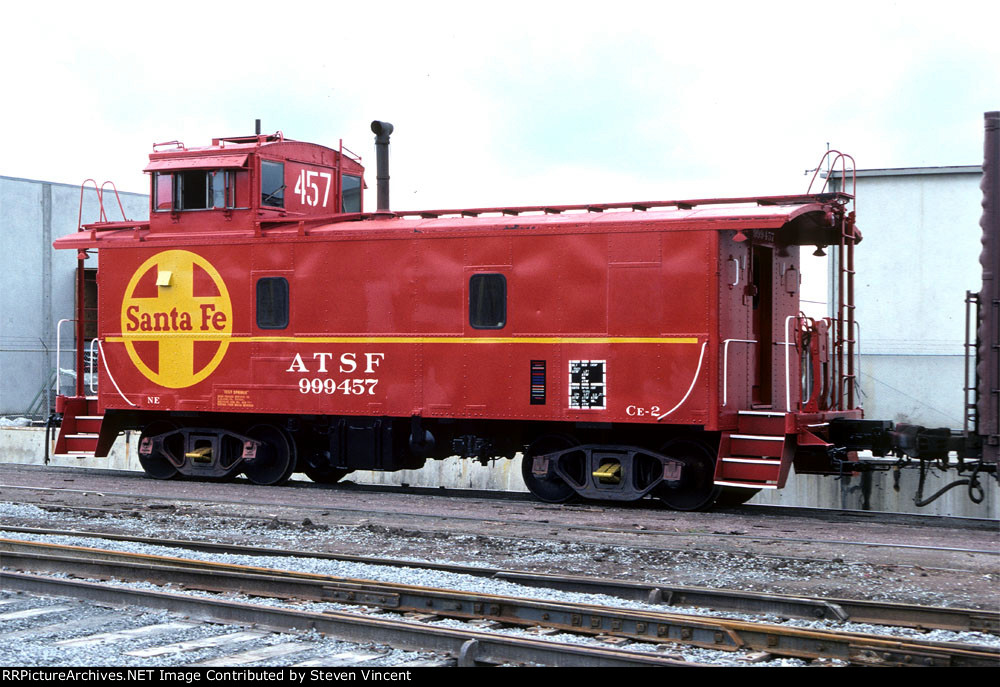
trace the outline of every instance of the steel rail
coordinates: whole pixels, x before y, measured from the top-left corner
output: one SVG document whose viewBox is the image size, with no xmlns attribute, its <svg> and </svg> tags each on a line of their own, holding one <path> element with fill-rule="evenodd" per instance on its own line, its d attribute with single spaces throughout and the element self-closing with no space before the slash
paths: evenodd
<svg viewBox="0 0 1000 687">
<path fill-rule="evenodd" d="M 371 642 L 403 649 L 448 653 L 458 658 L 459 665 L 526 663 L 562 667 L 631 667 L 638 666 L 689 667 L 696 664 L 659 655 L 603 647 L 585 646 L 466 630 L 436 627 L 418 623 L 343 613 L 328 612 L 316 613 L 158 591 L 141 590 L 95 583 L 4 571 L 0 571 L 0 579 L 5 589 L 37 594 L 70 596 L 103 603 L 123 605 L 130 604 L 184 614 L 196 618 L 250 625 L 276 630 L 312 630 L 354 642 Z"/>
<path fill-rule="evenodd" d="M 219 554 L 319 559 L 391 567 L 404 567 L 439 571 L 500 580 L 532 587 L 542 587 L 562 591 L 611 596 L 627 600 L 684 608 L 708 608 L 713 610 L 753 614 L 771 614 L 783 617 L 890 625 L 927 629 L 942 629 L 956 631 L 975 631 L 1000 634 L 1000 610 L 921 606 L 907 604 L 835 598 L 818 598 L 746 591 L 648 583 L 567 575 L 560 575 L 484 567 L 293 550 L 180 540 L 172 540 L 78 531 L 4 527 L 4 531 L 49 535 L 85 537 L 184 549 Z M 12 550 L 5 540 L 0 539 L 0 551 Z"/>
<path fill-rule="evenodd" d="M 15 550 L 5 555 L 5 566 L 49 573 L 53 572 L 163 584 L 171 583 L 205 591 L 238 591 L 250 595 L 371 606 L 398 613 L 420 613 L 466 620 L 485 619 L 511 625 L 551 627 L 576 634 L 617 636 L 643 642 L 670 642 L 726 651 L 753 650 L 800 658 L 833 658 L 859 664 L 961 666 L 1000 666 L 1000 648 L 893 638 L 863 633 L 798 628 L 727 619 L 611 608 L 587 604 L 550 602 L 391 583 L 384 583 L 202 561 L 40 543 L 3 540 L 4 548 Z"/>
</svg>

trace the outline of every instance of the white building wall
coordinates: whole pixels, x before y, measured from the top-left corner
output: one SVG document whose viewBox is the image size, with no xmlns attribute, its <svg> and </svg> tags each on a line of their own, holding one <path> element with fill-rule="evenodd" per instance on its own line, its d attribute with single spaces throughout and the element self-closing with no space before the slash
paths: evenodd
<svg viewBox="0 0 1000 687">
<path fill-rule="evenodd" d="M 76 272 L 77 257 L 74 251 L 52 249 L 52 240 L 77 231 L 81 213 L 80 186 L 0 176 L 0 416 L 20 416 L 29 413 L 37 395 L 46 388 L 56 364 L 56 324 L 59 319 L 75 317 Z M 142 220 L 148 218 L 148 196 L 134 193 L 119 193 L 128 220 Z M 63 326 L 61 368 L 74 369 L 74 333 L 71 323 Z M 91 183 L 83 195 L 82 222 L 87 223 L 99 220 L 97 195 Z M 123 219 L 111 189 L 105 193 L 105 209 L 109 220 Z M 97 259 L 92 257 L 86 262 L 86 267 L 97 267 Z M 43 404 L 39 414 L 47 415 Z M 63 378 L 68 385 L 72 378 Z"/>
<path fill-rule="evenodd" d="M 980 166 L 886 170 L 860 170 L 857 179 L 857 218 L 863 237 L 855 252 L 856 281 L 855 286 L 856 317 L 860 324 L 861 353 L 860 398 L 867 418 L 957 429 L 963 428 L 964 388 L 965 291 L 979 291 L 981 284 L 980 252 L 981 172 Z M 831 303 L 835 302 L 834 284 L 831 279 Z"/>
</svg>

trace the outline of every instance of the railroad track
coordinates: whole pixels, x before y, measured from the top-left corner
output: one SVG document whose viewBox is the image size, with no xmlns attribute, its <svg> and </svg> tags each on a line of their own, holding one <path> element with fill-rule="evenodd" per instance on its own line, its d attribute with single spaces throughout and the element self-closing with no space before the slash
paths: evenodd
<svg viewBox="0 0 1000 687">
<path fill-rule="evenodd" d="M 530 587 L 542 587 L 560 591 L 613 597 L 625 600 L 678 608 L 705 609 L 724 612 L 766 614 L 780 617 L 889 625 L 925 629 L 986 632 L 1000 635 L 1000 611 L 914 605 L 851 599 L 808 597 L 727 589 L 658 584 L 571 575 L 559 575 L 486 567 L 296 550 L 174 539 L 139 537 L 106 533 L 5 526 L 4 531 L 42 536 L 80 537 L 179 549 L 222 555 L 314 559 L 395 568 L 408 568 L 444 572 L 503 581 Z M 0 539 L 0 551 L 13 553 L 15 546 Z M 32 547 L 25 541 L 23 551 Z"/>
<path fill-rule="evenodd" d="M 584 646 L 544 640 L 491 634 L 470 629 L 440 628 L 409 620 L 400 620 L 328 611 L 314 612 L 167 592 L 128 588 L 77 580 L 3 571 L 0 575 L 6 589 L 38 594 L 66 596 L 119 605 L 125 604 L 161 609 L 193 618 L 277 630 L 308 630 L 354 642 L 387 644 L 395 648 L 453 655 L 460 666 L 515 664 L 586 667 L 683 666 L 691 663 L 675 658 L 599 646 Z"/>
<path fill-rule="evenodd" d="M 5 590 L 0 593 L 0 653 L 7 666 L 42 666 L 122 665 L 132 668 L 175 666 L 190 668 L 221 666 L 228 668 L 281 664 L 294 668 L 327 667 L 358 667 L 374 670 L 453 666 L 457 662 L 449 657 L 420 652 L 403 652 L 372 644 L 355 644 L 319 637 L 312 633 L 280 632 L 273 629 L 199 619 L 135 607 L 121 608 L 74 598 L 45 596 Z"/>
<path fill-rule="evenodd" d="M 361 605 L 398 614 L 422 614 L 424 620 L 441 617 L 492 622 L 498 626 L 542 626 L 565 632 L 652 644 L 684 645 L 730 652 L 744 652 L 809 659 L 835 659 L 855 665 L 1000 666 L 1000 648 L 882 636 L 865 633 L 810 629 L 732 619 L 519 598 L 310 574 L 185 559 L 42 543 L 3 540 L 5 567 L 40 572 L 178 585 L 202 591 L 239 591 L 250 596 Z M 416 640 L 423 648 L 452 653 L 463 664 L 529 661 L 549 665 L 674 665 L 677 661 L 650 653 L 527 640 L 527 644 L 475 630 L 463 630 L 328 610 L 318 614 L 295 610 L 267 608 L 237 602 L 199 599 L 163 592 L 148 592 L 4 571 L 4 585 L 28 591 L 71 594 L 110 602 L 118 594 L 139 603 L 178 612 L 209 613 L 226 621 L 312 628 L 354 640 L 393 637 L 392 644 L 411 647 Z"/>
</svg>

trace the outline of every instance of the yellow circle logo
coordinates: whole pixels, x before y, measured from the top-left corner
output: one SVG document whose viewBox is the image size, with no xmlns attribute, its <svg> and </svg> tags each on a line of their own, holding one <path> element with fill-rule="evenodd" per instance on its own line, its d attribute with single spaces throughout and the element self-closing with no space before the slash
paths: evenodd
<svg viewBox="0 0 1000 687">
<path fill-rule="evenodd" d="M 169 388 L 184 388 L 200 382 L 213 372 L 225 356 L 232 333 L 232 305 L 225 283 L 214 266 L 201 256 L 186 250 L 169 250 L 157 254 L 145 261 L 134 273 L 126 289 L 121 308 L 122 335 L 129 357 L 144 376 L 161 386 Z"/>
</svg>

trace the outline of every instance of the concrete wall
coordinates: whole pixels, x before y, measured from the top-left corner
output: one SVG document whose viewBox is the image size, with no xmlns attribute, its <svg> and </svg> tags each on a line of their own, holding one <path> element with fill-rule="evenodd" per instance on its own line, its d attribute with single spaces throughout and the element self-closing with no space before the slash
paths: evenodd
<svg viewBox="0 0 1000 687">
<path fill-rule="evenodd" d="M 52 248 L 52 240 L 76 231 L 80 214 L 80 186 L 8 177 L 0 177 L 0 415 L 25 415 L 39 391 L 44 389 L 55 368 L 56 324 L 59 319 L 75 317 L 76 256 L 74 251 L 57 251 Z M 121 192 L 120 196 L 128 220 L 148 218 L 148 195 Z M 64 325 L 61 367 L 74 370 L 74 342 L 72 324 Z M 95 190 L 90 185 L 84 195 L 82 218 L 84 223 L 97 221 L 100 215 Z M 105 207 L 109 220 L 121 220 L 121 212 L 111 192 L 105 196 Z M 97 267 L 96 257 L 86 262 L 87 267 Z"/>
<path fill-rule="evenodd" d="M 917 509 L 913 504 L 918 478 L 917 470 L 900 470 L 898 486 L 893 472 L 881 472 L 841 479 L 808 475 L 791 475 L 786 489 L 760 492 L 750 503 L 846 509 L 918 513 L 1000 519 L 1000 491 L 992 477 L 984 476 L 981 480 L 986 492 L 986 500 L 978 505 L 971 502 L 964 487 L 955 488 L 929 506 Z M 415 487 L 467 489 L 526 492 L 521 476 L 520 459 L 498 461 L 485 467 L 471 461 L 453 458 L 442 461 L 428 461 L 424 469 L 388 473 L 357 471 L 346 478 L 361 484 L 397 485 L 404 484 Z M 0 463 L 42 464 L 44 452 L 44 428 L 0 428 Z M 119 439 L 107 459 L 60 457 L 51 459 L 50 465 L 141 471 L 136 456 L 138 433 L 129 433 Z M 959 477 L 955 472 L 944 475 L 932 472 L 923 491 L 925 498 Z M 294 479 L 309 480 L 305 475 L 296 475 Z"/>
</svg>

